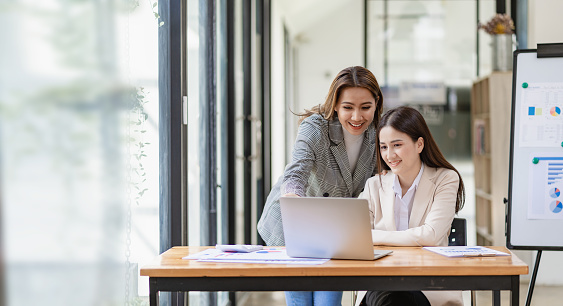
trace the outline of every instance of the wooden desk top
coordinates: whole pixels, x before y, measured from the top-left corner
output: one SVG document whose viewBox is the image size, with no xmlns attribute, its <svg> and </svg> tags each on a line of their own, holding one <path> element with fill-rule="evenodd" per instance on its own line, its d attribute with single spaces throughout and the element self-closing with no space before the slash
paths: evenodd
<svg viewBox="0 0 563 306">
<path fill-rule="evenodd" d="M 392 254 L 374 261 L 344 260 L 331 260 L 321 265 L 257 264 L 197 262 L 193 260 L 186 260 L 181 258 L 213 247 L 185 247 L 173 247 L 159 256 L 151 263 L 141 268 L 139 275 L 153 277 L 231 277 L 252 276 L 256 277 L 265 276 L 362 276 L 435 276 L 502 275 L 520 275 L 528 273 L 528 266 L 516 256 L 504 247 L 489 247 L 499 251 L 510 253 L 512 256 L 482 257 L 450 258 L 423 249 L 419 247 L 374 247 L 378 249 L 394 250 Z"/>
</svg>

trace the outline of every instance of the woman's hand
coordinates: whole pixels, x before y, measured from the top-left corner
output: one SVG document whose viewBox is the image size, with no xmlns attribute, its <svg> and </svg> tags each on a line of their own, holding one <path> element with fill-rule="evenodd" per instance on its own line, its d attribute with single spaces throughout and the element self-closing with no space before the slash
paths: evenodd
<svg viewBox="0 0 563 306">
<path fill-rule="evenodd" d="M 296 194 L 292 193 L 286 193 L 288 194 L 284 194 L 283 197 L 300 197 Z"/>
</svg>

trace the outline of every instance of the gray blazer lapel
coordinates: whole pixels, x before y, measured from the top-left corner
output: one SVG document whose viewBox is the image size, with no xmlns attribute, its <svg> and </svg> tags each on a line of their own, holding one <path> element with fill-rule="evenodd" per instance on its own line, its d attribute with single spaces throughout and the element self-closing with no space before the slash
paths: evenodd
<svg viewBox="0 0 563 306">
<path fill-rule="evenodd" d="M 381 186 L 379 189 L 380 199 L 380 203 L 382 211 L 383 220 L 387 231 L 396 231 L 395 216 L 394 207 L 395 197 L 395 193 L 393 189 L 393 179 L 394 177 L 391 172 L 386 175 L 381 177 Z"/>
<path fill-rule="evenodd" d="M 425 165 L 424 170 L 417 188 L 415 196 L 413 200 L 413 205 L 410 217 L 409 224 L 409 228 L 421 226 L 421 221 L 432 199 L 436 188 L 435 184 L 433 180 L 436 173 L 436 169 L 429 167 Z"/>
<path fill-rule="evenodd" d="M 341 124 L 336 116 L 329 123 L 329 137 L 334 144 L 330 146 L 331 151 L 334 156 L 339 168 L 345 182 L 350 195 L 353 195 L 353 181 L 350 168 L 348 157 L 343 139 L 344 137 Z"/>
</svg>

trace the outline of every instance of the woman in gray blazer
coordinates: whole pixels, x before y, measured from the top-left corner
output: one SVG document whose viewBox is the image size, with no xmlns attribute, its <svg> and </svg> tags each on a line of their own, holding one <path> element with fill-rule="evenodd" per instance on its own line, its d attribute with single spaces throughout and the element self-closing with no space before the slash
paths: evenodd
<svg viewBox="0 0 563 306">
<path fill-rule="evenodd" d="M 261 217 L 258 223 L 258 232 L 267 245 L 285 246 L 279 200 L 280 196 L 323 197 L 357 197 L 364 187 L 365 182 L 377 172 L 376 143 L 376 133 L 375 129 L 382 114 L 383 98 L 378 82 L 372 73 L 364 67 L 354 66 L 341 70 L 331 84 L 325 103 L 301 114 L 301 121 L 292 155 L 292 160 L 286 167 L 284 173 L 273 187 L 268 197 Z M 288 305 L 341 305 L 342 292 L 286 292 L 286 301 Z"/>
</svg>

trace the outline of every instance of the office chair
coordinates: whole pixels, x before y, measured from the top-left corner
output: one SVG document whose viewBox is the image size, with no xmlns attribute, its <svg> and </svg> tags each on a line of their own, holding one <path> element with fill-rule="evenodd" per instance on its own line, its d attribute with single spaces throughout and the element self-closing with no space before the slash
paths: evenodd
<svg viewBox="0 0 563 306">
<path fill-rule="evenodd" d="M 466 240 L 467 234 L 466 219 L 462 218 L 454 218 L 452 224 L 450 234 L 448 238 L 448 245 L 451 246 L 466 246 L 467 244 L 467 238 Z"/>
<path fill-rule="evenodd" d="M 462 218 L 455 218 L 452 222 L 451 230 L 448 239 L 448 246 L 467 246 L 467 232 L 466 219 Z M 475 306 L 475 291 L 471 290 L 471 306 Z"/>
</svg>

